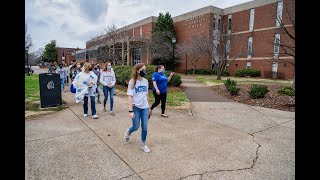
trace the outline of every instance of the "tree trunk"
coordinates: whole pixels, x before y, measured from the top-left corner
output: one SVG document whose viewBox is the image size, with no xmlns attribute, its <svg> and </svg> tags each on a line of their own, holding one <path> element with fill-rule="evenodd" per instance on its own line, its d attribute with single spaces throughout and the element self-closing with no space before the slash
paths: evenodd
<svg viewBox="0 0 320 180">
<path fill-rule="evenodd" d="M 221 73 L 218 73 L 217 76 L 217 80 L 221 80 Z"/>
</svg>

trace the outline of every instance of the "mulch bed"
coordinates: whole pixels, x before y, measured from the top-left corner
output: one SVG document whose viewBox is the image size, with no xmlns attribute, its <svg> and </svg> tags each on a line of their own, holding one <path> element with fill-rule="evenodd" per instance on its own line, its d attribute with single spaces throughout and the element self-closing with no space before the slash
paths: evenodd
<svg viewBox="0 0 320 180">
<path fill-rule="evenodd" d="M 225 86 L 226 85 L 216 85 L 211 87 L 220 94 L 231 99 L 232 99 L 237 102 L 246 104 L 254 106 L 258 106 L 276 109 L 280 110 L 287 111 L 295 112 L 295 96 L 291 96 L 293 97 L 278 94 L 277 91 L 283 87 L 285 86 L 281 85 L 267 85 L 269 91 L 264 98 L 258 99 L 252 99 L 248 93 L 251 87 L 251 84 L 240 84 L 236 85 L 240 88 L 239 94 L 236 96 L 232 96 L 227 90 Z"/>
</svg>

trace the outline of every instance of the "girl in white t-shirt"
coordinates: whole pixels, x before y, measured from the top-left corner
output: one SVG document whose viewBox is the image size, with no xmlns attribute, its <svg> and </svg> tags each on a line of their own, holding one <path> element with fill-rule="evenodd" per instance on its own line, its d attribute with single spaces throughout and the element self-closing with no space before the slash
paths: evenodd
<svg viewBox="0 0 320 180">
<path fill-rule="evenodd" d="M 141 149 L 145 152 L 150 152 L 150 150 L 146 144 L 147 129 L 148 125 L 149 113 L 149 106 L 148 89 L 149 85 L 148 84 L 148 80 L 144 78 L 146 74 L 146 68 L 144 64 L 142 63 L 138 63 L 140 64 L 136 64 L 131 75 L 131 79 L 128 86 L 127 94 L 129 98 L 129 115 L 131 119 L 132 117 L 132 127 L 126 130 L 125 135 L 124 137 L 127 142 L 129 141 L 129 137 L 131 133 L 139 129 L 140 120 L 141 122 L 142 133 L 141 140 Z"/>
</svg>

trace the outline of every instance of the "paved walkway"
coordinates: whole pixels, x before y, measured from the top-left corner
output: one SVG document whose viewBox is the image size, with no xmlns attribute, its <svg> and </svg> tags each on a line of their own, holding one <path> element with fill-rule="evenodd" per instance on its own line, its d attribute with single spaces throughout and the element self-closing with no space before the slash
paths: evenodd
<svg viewBox="0 0 320 180">
<path fill-rule="evenodd" d="M 152 151 L 148 155 L 139 148 L 141 128 L 132 135 L 128 144 L 123 138 L 124 132 L 132 124 L 127 112 L 127 97 L 115 95 L 115 108 L 116 116 L 110 116 L 108 112 L 103 112 L 101 103 L 97 105 L 97 113 L 100 118 L 96 120 L 89 117 L 83 117 L 82 104 L 75 104 L 73 95 L 68 92 L 63 94 L 63 99 L 67 101 L 69 108 L 59 112 L 25 121 L 25 173 L 26 179 L 124 179 L 128 180 L 143 179 L 163 179 L 167 180 L 174 179 L 201 179 L 205 180 L 220 179 L 247 179 L 251 180 L 280 179 L 295 179 L 295 117 L 294 113 L 265 108 L 248 106 L 234 102 L 192 102 L 193 110 L 193 116 L 175 111 L 167 110 L 168 118 L 162 118 L 158 106 L 154 111 L 153 115 L 149 121 L 147 142 Z"/>
<path fill-rule="evenodd" d="M 212 88 L 208 87 L 205 85 L 199 82 L 192 76 L 182 76 L 183 86 L 187 87 L 185 91 L 186 94 L 190 102 L 229 102 L 233 100 L 231 100 L 223 96 L 212 90 Z"/>
</svg>

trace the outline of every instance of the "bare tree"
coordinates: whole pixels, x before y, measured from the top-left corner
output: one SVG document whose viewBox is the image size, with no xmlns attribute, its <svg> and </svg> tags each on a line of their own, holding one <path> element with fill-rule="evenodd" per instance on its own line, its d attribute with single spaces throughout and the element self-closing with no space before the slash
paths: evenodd
<svg viewBox="0 0 320 180">
<path fill-rule="evenodd" d="M 32 46 L 33 45 L 31 36 L 30 35 L 27 31 L 28 31 L 28 27 L 26 22 L 25 25 L 25 49 L 30 49 Z"/>
<path fill-rule="evenodd" d="M 184 56 L 187 52 L 188 64 L 190 64 L 193 70 L 193 74 L 195 74 L 195 71 L 197 63 L 203 54 L 200 47 L 201 47 L 201 41 L 202 39 L 197 36 L 195 37 L 177 45 L 177 52 L 182 56 Z"/>
<path fill-rule="evenodd" d="M 120 36 L 119 32 L 119 28 L 118 30 L 117 28 L 114 24 L 112 25 L 107 26 L 107 28 L 105 29 L 107 37 L 106 40 L 107 41 L 106 44 L 109 44 L 108 40 L 109 41 L 111 41 L 113 47 L 112 48 L 112 56 L 113 64 L 116 64 L 116 61 L 119 60 L 119 56 L 120 57 L 118 53 L 116 55 L 116 50 L 115 48 L 117 41 L 118 40 Z"/>
<path fill-rule="evenodd" d="M 295 0 L 286 0 L 284 1 L 279 1 L 273 5 L 274 9 L 274 13 L 270 13 L 272 19 L 276 19 L 276 27 L 272 33 L 275 37 L 271 40 L 266 40 L 271 44 L 273 44 L 275 48 L 273 52 L 268 53 L 270 58 L 268 58 L 272 64 L 273 62 L 280 63 L 289 64 L 295 68 Z M 293 88 L 295 88 L 295 73 L 294 75 Z"/>
<path fill-rule="evenodd" d="M 205 35 L 200 35 L 198 39 L 201 43 L 197 43 L 199 44 L 199 49 L 211 58 L 214 65 L 217 71 L 217 80 L 221 80 L 221 77 L 223 72 L 226 68 L 226 67 L 229 62 L 234 60 L 244 54 L 248 53 L 252 53 L 252 51 L 246 52 L 248 51 L 241 50 L 243 49 L 243 45 L 238 49 L 233 50 L 234 54 L 231 58 L 230 49 L 231 51 L 231 43 L 236 43 L 237 41 L 241 41 L 241 37 L 231 33 L 231 30 L 229 30 L 230 26 L 228 26 L 228 22 L 222 24 L 219 28 L 218 26 L 219 31 L 214 31 L 209 34 L 209 37 Z"/>
<path fill-rule="evenodd" d="M 152 40 L 150 44 L 151 49 L 153 54 L 153 61 L 158 61 L 158 64 L 165 64 L 172 62 L 173 52 L 173 46 L 171 42 L 171 37 L 172 39 L 173 35 L 171 32 L 167 31 L 158 31 L 152 33 Z M 178 55 L 179 54 L 175 53 L 175 60 L 178 59 Z"/>
</svg>

